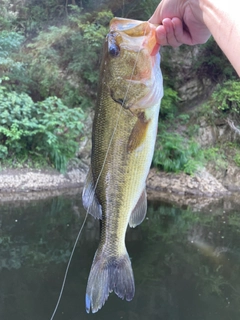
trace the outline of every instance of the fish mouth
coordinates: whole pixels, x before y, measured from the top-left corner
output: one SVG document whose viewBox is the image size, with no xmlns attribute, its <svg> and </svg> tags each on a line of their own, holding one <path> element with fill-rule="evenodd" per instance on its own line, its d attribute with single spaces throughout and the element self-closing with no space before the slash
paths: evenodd
<svg viewBox="0 0 240 320">
<path fill-rule="evenodd" d="M 132 49 L 134 45 L 136 52 L 140 49 L 144 48 L 148 51 L 150 56 L 156 56 L 161 46 L 157 43 L 155 34 L 157 25 L 152 24 L 147 21 L 142 21 L 122 18 L 114 17 L 110 22 L 110 32 L 120 32 L 121 36 L 116 38 L 117 45 L 121 45 L 121 37 L 123 38 L 126 45 L 131 44 Z"/>
</svg>

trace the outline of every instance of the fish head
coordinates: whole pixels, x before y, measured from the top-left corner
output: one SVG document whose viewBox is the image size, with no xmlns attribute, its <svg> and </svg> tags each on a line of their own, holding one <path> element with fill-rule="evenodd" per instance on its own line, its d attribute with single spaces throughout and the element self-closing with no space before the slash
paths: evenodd
<svg viewBox="0 0 240 320">
<path fill-rule="evenodd" d="M 110 23 L 110 31 L 106 38 L 104 50 L 104 56 L 102 62 L 102 67 L 103 81 L 106 85 L 113 100 L 121 104 L 124 108 L 132 110 L 137 109 L 147 108 L 159 102 L 162 96 L 162 78 L 160 70 L 160 56 L 158 52 L 159 47 L 157 43 L 155 34 L 156 26 L 148 22 L 119 18 L 113 18 Z"/>
</svg>

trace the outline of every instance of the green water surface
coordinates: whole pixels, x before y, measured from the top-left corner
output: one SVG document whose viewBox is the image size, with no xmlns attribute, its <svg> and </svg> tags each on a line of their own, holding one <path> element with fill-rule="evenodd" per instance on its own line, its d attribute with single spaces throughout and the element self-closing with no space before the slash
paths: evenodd
<svg viewBox="0 0 240 320">
<path fill-rule="evenodd" d="M 97 314 L 86 314 L 84 305 L 86 284 L 93 257 L 99 241 L 99 222 L 89 216 L 73 257 L 60 305 L 54 319 L 59 320 L 83 320 L 87 319 L 106 320 L 124 319 L 133 320 L 240 320 L 240 210 L 230 202 L 226 210 L 224 201 L 220 201 L 203 209 L 194 211 L 187 208 L 183 208 L 160 202 L 149 202 L 147 218 L 138 228 L 127 230 L 127 246 L 132 262 L 135 278 L 136 291 L 134 299 L 130 302 L 122 301 L 112 293 L 104 307 Z M 62 196 L 40 201 L 0 203 L 0 320 L 46 320 L 50 319 L 59 295 L 67 263 L 75 240 L 84 218 L 85 212 L 81 204 L 81 196 Z"/>
</svg>

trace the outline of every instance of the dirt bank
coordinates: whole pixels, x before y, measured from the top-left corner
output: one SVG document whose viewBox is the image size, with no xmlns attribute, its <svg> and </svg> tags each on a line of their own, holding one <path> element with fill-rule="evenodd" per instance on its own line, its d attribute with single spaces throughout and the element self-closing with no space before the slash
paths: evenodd
<svg viewBox="0 0 240 320">
<path fill-rule="evenodd" d="M 82 188 L 86 175 L 86 171 L 82 169 L 74 169 L 70 171 L 65 174 L 61 174 L 54 170 L 40 170 L 18 169 L 5 169 L 0 172 L 0 202 L 11 201 L 26 201 L 42 199 L 49 197 L 57 196 L 62 194 L 66 194 L 74 192 Z"/>
<path fill-rule="evenodd" d="M 73 169 L 65 174 L 61 174 L 54 170 L 40 170 L 18 169 L 8 169 L 0 172 L 0 201 L 14 201 L 19 200 L 25 201 L 36 200 L 68 193 L 76 192 L 70 189 L 76 189 L 80 194 L 86 175 L 86 169 Z M 156 169 L 151 169 L 147 182 L 148 195 L 149 199 L 167 199 L 174 202 L 178 202 L 182 204 L 191 204 L 196 202 L 195 197 L 199 198 L 199 202 L 208 203 L 213 198 L 219 198 L 230 195 L 230 192 L 216 179 L 208 172 L 204 170 L 198 173 L 193 177 L 183 173 L 179 174 L 171 174 L 157 171 Z"/>
</svg>

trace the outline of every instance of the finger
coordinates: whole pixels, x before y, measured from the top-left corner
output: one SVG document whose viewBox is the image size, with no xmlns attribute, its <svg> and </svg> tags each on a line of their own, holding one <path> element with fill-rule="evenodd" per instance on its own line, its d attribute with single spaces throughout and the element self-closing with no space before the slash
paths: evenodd
<svg viewBox="0 0 240 320">
<path fill-rule="evenodd" d="M 161 25 L 156 28 L 156 35 L 157 43 L 162 46 L 171 46 L 176 47 L 182 44 L 175 39 L 173 28 L 171 25 L 169 27 L 167 23 L 163 24 L 165 25 Z"/>
<path fill-rule="evenodd" d="M 180 18 L 174 17 L 172 20 L 173 27 L 176 40 L 178 42 L 183 44 L 192 45 L 192 39 L 190 34 L 188 30 L 184 30 L 184 27 L 182 22 Z"/>
<path fill-rule="evenodd" d="M 166 31 L 163 25 L 161 25 L 156 28 L 156 39 L 158 44 L 162 46 L 168 45 L 167 37 L 166 35 Z"/>
<path fill-rule="evenodd" d="M 163 26 L 165 29 L 167 42 L 168 44 L 169 45 L 173 47 L 177 47 L 181 45 L 182 43 L 178 41 L 175 35 L 175 32 L 174 27 L 172 21 L 172 19 L 166 18 L 167 19 L 163 19 L 162 24 L 163 22 Z"/>
</svg>

